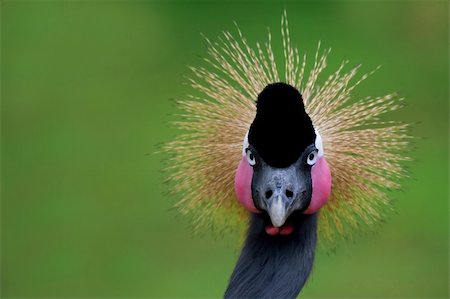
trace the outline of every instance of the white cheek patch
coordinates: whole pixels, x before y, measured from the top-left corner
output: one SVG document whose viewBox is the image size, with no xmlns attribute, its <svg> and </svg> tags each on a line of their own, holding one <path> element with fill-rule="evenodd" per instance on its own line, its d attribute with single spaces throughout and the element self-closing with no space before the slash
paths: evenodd
<svg viewBox="0 0 450 299">
<path fill-rule="evenodd" d="M 242 155 L 245 156 L 246 156 L 246 149 L 249 147 L 248 136 L 249 133 L 248 130 L 244 138 L 242 151 Z"/>
<path fill-rule="evenodd" d="M 315 145 L 318 150 L 318 157 L 322 157 L 324 154 L 323 146 L 322 141 L 321 135 L 319 133 L 315 128 L 316 139 L 315 141 Z"/>
</svg>

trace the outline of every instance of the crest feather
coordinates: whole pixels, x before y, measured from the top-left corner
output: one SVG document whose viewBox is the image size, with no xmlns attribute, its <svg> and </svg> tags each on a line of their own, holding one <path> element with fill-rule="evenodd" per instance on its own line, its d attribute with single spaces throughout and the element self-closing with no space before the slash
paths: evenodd
<svg viewBox="0 0 450 299">
<path fill-rule="evenodd" d="M 252 48 L 237 27 L 238 38 L 225 31 L 215 43 L 205 37 L 208 45 L 206 67 L 189 67 L 193 75 L 188 79 L 195 93 L 178 102 L 183 113 L 176 126 L 184 132 L 166 145 L 165 150 L 173 154 L 169 166 L 172 191 L 180 196 L 176 205 L 181 212 L 192 216 L 196 228 L 208 226 L 219 232 L 245 231 L 249 215 L 239 204 L 234 195 L 234 175 L 242 154 L 242 142 L 256 114 L 255 100 L 264 87 L 271 83 L 282 81 L 297 88 L 302 94 L 306 110 L 322 139 L 324 152 L 332 172 L 332 191 L 328 204 L 320 211 L 319 234 L 326 244 L 334 244 L 337 239 L 351 237 L 353 232 L 364 227 L 371 227 L 382 219 L 386 211 L 391 209 L 391 201 L 386 193 L 387 189 L 399 188 L 398 180 L 406 175 L 402 163 L 409 159 L 403 155 L 408 145 L 407 125 L 394 122 L 382 122 L 379 117 L 383 114 L 401 108 L 403 99 L 394 94 L 377 97 L 369 97 L 356 101 L 352 99 L 352 91 L 373 72 L 355 79 L 360 66 L 344 71 L 349 61 L 345 61 L 321 84 L 316 83 L 319 76 L 326 67 L 330 49 L 321 50 L 319 42 L 311 71 L 305 76 L 306 54 L 300 59 L 299 51 L 291 45 L 287 16 L 285 11 L 281 22 L 281 28 L 285 69 L 284 78 L 280 79 L 274 53 L 272 49 L 272 38 L 269 30 L 268 41 L 263 45 L 258 43 Z"/>
</svg>

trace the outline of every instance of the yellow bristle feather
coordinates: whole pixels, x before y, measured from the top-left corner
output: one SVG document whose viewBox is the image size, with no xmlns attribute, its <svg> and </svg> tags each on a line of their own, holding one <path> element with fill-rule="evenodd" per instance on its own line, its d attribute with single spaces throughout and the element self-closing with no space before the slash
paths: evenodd
<svg viewBox="0 0 450 299">
<path fill-rule="evenodd" d="M 185 132 L 164 146 L 165 150 L 173 154 L 170 160 L 170 178 L 172 191 L 180 197 L 176 206 L 180 211 L 193 217 L 195 228 L 210 227 L 217 232 L 232 231 L 242 232 L 246 229 L 248 214 L 238 202 L 234 193 L 234 175 L 242 153 L 242 141 L 256 113 L 255 101 L 259 92 L 269 83 L 280 81 L 274 54 L 271 46 L 272 40 L 270 32 L 264 48 L 259 43 L 252 49 L 238 28 L 238 40 L 230 32 L 224 32 L 217 43 L 205 38 L 208 44 L 207 68 L 190 67 L 193 75 L 189 80 L 191 86 L 200 97 L 192 95 L 177 103 L 183 112 L 176 126 Z M 330 49 L 325 50 L 320 54 L 320 42 L 317 49 L 313 67 L 308 77 L 305 76 L 306 54 L 301 61 L 298 50 L 292 46 L 285 11 L 281 23 L 282 42 L 285 62 L 284 82 L 296 87 L 303 96 L 306 110 L 322 138 L 325 156 L 332 172 L 332 191 L 328 204 L 321 210 L 319 220 L 319 235 L 324 244 L 334 246 L 338 239 L 351 238 L 352 234 L 362 228 L 373 227 L 391 207 L 391 201 L 386 194 L 387 189 L 399 188 L 398 180 L 405 176 L 403 161 L 408 160 L 404 153 L 408 145 L 407 125 L 393 122 L 381 122 L 378 117 L 387 112 L 399 109 L 403 100 L 394 94 L 349 101 L 353 90 L 372 73 L 365 74 L 354 83 L 359 66 L 344 72 L 347 60 L 319 86 L 316 81 L 325 68 Z"/>
</svg>

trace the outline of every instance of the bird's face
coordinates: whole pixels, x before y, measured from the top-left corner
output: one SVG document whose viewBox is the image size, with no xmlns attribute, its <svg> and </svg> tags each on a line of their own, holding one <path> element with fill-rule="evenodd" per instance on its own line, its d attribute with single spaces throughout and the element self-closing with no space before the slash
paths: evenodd
<svg viewBox="0 0 450 299">
<path fill-rule="evenodd" d="M 242 158 L 236 174 L 235 187 L 237 196 L 240 201 L 250 212 L 268 214 L 266 232 L 271 235 L 282 234 L 290 234 L 294 229 L 288 218 L 296 211 L 308 214 L 314 213 L 324 205 L 329 196 L 331 188 L 331 174 L 323 154 L 322 142 L 319 134 L 314 128 L 309 117 L 304 110 L 303 103 L 300 93 L 294 87 L 281 83 L 275 83 L 267 86 L 258 97 L 257 108 L 257 114 L 243 143 Z"/>
</svg>

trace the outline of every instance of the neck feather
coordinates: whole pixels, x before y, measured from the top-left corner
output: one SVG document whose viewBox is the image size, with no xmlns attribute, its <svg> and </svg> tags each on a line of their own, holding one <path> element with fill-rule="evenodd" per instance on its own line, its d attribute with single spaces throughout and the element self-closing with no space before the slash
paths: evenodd
<svg viewBox="0 0 450 299">
<path fill-rule="evenodd" d="M 252 214 L 248 235 L 235 268 L 231 276 L 229 284 L 225 293 L 225 298 L 295 298 L 304 286 L 312 269 L 315 254 L 317 222 L 317 214 L 308 215 L 300 214 L 291 216 L 295 228 L 293 233 L 287 236 L 270 236 L 265 233 L 265 219 L 259 214 Z"/>
</svg>

